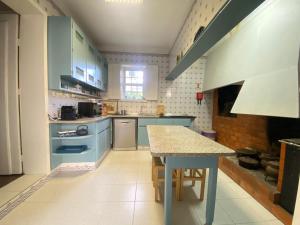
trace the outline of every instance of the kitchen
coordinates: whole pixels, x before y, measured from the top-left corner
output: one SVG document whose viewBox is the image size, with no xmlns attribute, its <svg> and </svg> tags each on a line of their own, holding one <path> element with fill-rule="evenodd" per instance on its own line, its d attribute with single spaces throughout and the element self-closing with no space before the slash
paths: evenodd
<svg viewBox="0 0 300 225">
<path fill-rule="evenodd" d="M 93 174 L 98 177 L 99 190 L 91 177 L 91 188 L 95 188 L 95 196 L 88 195 L 77 201 L 92 201 L 93 196 L 97 202 L 126 202 L 129 211 L 127 215 L 116 216 L 115 221 L 106 224 L 118 224 L 118 218 L 124 218 L 124 224 L 138 224 L 145 219 L 153 220 L 153 224 L 161 224 L 164 220 L 162 202 L 154 203 L 154 189 L 148 179 L 152 169 L 150 152 L 158 138 L 148 132 L 155 126 L 180 126 L 212 138 L 229 148 L 236 150 L 251 147 L 264 153 L 270 153 L 270 139 L 278 140 L 297 137 L 297 125 L 287 138 L 279 132 L 272 135 L 266 131 L 284 118 L 299 118 L 299 97 L 298 86 L 299 50 L 294 46 L 299 46 L 299 33 L 295 26 L 299 20 L 297 13 L 298 1 L 258 1 L 242 6 L 234 1 L 190 1 L 171 3 L 167 1 L 150 3 L 146 1 L 103 1 L 97 2 L 89 1 L 85 4 L 80 1 L 26 1 L 22 3 L 12 0 L 2 1 L 20 15 L 21 34 L 19 72 L 21 92 L 20 119 L 22 139 L 23 175 L 43 174 L 35 183 L 40 189 L 23 204 L 58 202 L 59 187 L 55 187 L 47 200 L 43 200 L 51 189 L 46 185 L 60 181 L 72 190 L 70 183 L 88 185 L 83 181 Z M 215 216 L 215 224 L 292 224 L 294 207 L 277 204 L 281 201 L 277 189 L 277 178 L 270 183 L 264 181 L 264 175 L 251 176 L 253 171 L 238 167 L 235 156 L 220 159 Z M 200 188 L 197 181 L 196 186 L 184 188 L 182 205 L 174 200 L 174 217 L 181 215 L 192 224 L 205 224 L 205 201 L 189 211 L 183 210 L 184 206 L 191 207 L 186 200 L 194 188 L 197 199 Z M 241 203 L 263 212 L 260 219 L 242 212 L 245 218 L 234 216 L 233 209 L 244 209 Z M 280 38 L 272 38 L 276 27 L 273 21 L 281 7 L 285 9 L 284 13 L 291 15 L 290 19 L 280 21 Z M 277 146 L 272 169 L 276 171 L 279 182 L 284 176 L 280 155 L 280 147 Z M 241 202 L 234 200 L 226 202 L 220 194 L 220 188 L 237 191 L 242 198 Z M 7 208 L 7 203 L 3 208 L 10 212 L 0 222 L 11 224 L 17 217 L 18 208 Z M 82 220 L 108 218 L 102 213 L 90 217 L 83 213 L 78 223 L 85 224 Z M 122 200 L 121 193 L 112 191 L 117 185 L 128 189 L 128 196 Z M 299 120 L 295 119 L 291 121 L 284 120 L 281 128 L 288 128 Z M 293 201 L 296 201 L 298 180 L 293 185 Z M 164 191 L 161 187 L 158 199 L 165 197 Z M 298 144 L 293 141 L 283 142 L 288 146 Z M 231 208 L 226 210 L 226 203 L 234 204 Z M 231 180 L 223 186 L 220 180 Z M 112 193 L 104 191 L 110 185 Z M 142 215 L 146 208 L 150 215 Z M 39 219 L 27 223 L 37 224 Z M 292 31 L 296 32 L 294 36 L 287 35 Z M 272 123 L 270 118 L 280 118 Z M 286 56 L 284 61 L 278 52 Z M 229 16 L 236 12 L 235 19 Z M 39 67 L 28 67 L 34 63 Z M 252 43 L 248 48 L 244 43 Z M 103 195 L 111 195 L 104 200 Z M 195 35 L 199 29 L 198 40 Z M 35 81 L 34 85 L 27 80 Z M 84 117 L 77 119 L 78 114 Z M 92 224 L 97 221 L 88 221 Z M 204 170 L 199 170 L 202 175 Z"/>
</svg>

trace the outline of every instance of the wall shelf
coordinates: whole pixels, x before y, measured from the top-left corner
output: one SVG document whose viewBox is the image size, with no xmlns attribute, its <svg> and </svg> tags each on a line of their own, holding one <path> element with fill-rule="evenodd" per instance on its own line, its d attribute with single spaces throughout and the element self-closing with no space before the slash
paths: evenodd
<svg viewBox="0 0 300 225">
<path fill-rule="evenodd" d="M 52 140 L 72 140 L 83 139 L 87 139 L 93 137 L 93 135 L 87 135 L 83 136 L 77 136 L 63 137 L 51 137 Z"/>
<path fill-rule="evenodd" d="M 184 56 L 166 78 L 166 80 L 174 80 L 184 72 L 188 68 L 198 59 L 202 56 L 212 47 L 220 40 L 240 22 L 262 3 L 265 0 L 253 0 L 249 1 L 233 0 L 228 0 L 225 4 L 216 15 L 203 32 L 195 43 L 191 47 Z"/>
</svg>

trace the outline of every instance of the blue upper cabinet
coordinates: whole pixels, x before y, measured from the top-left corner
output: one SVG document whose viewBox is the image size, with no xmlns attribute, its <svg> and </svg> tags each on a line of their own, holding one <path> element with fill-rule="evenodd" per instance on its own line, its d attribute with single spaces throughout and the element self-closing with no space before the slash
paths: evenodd
<svg viewBox="0 0 300 225">
<path fill-rule="evenodd" d="M 103 60 L 102 65 L 102 78 L 103 86 L 102 86 L 104 91 L 108 90 L 107 89 L 108 83 L 108 64 L 106 59 L 105 58 L 101 59 Z"/>
<path fill-rule="evenodd" d="M 80 83 L 81 85 L 85 85 L 90 88 L 94 88 L 98 90 L 106 90 L 105 85 L 107 79 L 102 74 L 107 74 L 104 64 L 106 60 L 92 44 L 80 28 L 73 20 L 71 17 L 57 16 L 50 16 L 48 19 L 48 71 L 49 89 L 58 90 L 62 90 L 62 79 Z"/>
<path fill-rule="evenodd" d="M 95 49 L 90 45 L 92 44 L 88 44 L 87 51 L 87 80 L 86 78 L 87 83 L 93 86 L 96 86 L 96 53 Z"/>
<path fill-rule="evenodd" d="M 71 74 L 74 78 L 79 80 L 83 82 L 86 82 L 87 78 L 87 57 L 88 55 L 86 49 L 87 41 L 85 35 L 77 25 L 77 24 L 72 21 L 72 59 L 71 59 L 73 67 Z"/>
</svg>

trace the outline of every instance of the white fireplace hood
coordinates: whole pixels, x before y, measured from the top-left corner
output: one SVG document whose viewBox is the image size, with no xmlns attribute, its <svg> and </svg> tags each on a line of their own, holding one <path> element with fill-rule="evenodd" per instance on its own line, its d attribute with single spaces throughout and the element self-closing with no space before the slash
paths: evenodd
<svg viewBox="0 0 300 225">
<path fill-rule="evenodd" d="M 204 80 L 203 89 L 206 91 L 214 89 L 239 82 L 244 82 L 236 101 L 232 109 L 232 113 L 288 117 L 299 117 L 299 70 L 300 65 L 299 61 L 300 49 L 300 0 L 268 0 L 251 14 L 207 54 L 207 59 L 206 74 Z"/>
</svg>

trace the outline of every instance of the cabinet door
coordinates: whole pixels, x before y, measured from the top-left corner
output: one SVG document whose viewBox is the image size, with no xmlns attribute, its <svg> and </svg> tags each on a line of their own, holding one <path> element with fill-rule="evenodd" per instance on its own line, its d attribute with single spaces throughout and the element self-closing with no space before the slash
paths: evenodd
<svg viewBox="0 0 300 225">
<path fill-rule="evenodd" d="M 109 126 L 106 130 L 106 150 L 110 150 L 111 146 L 111 129 Z"/>
<path fill-rule="evenodd" d="M 87 56 L 87 78 L 86 82 L 91 85 L 94 86 L 96 86 L 96 53 L 94 48 L 89 44 L 88 43 L 87 49 L 88 47 Z"/>
<path fill-rule="evenodd" d="M 187 127 L 191 127 L 192 123 L 191 119 L 187 118 L 181 118 L 177 119 L 173 119 L 173 123 L 174 125 L 178 125 Z"/>
<path fill-rule="evenodd" d="M 161 118 L 157 119 L 157 124 L 162 125 L 174 125 L 173 121 L 175 121 L 171 118 Z"/>
<path fill-rule="evenodd" d="M 105 135 L 105 130 L 97 134 L 97 161 L 100 157 L 101 159 L 101 157 L 105 151 L 106 140 Z"/>
<path fill-rule="evenodd" d="M 103 90 L 106 91 L 108 86 L 108 64 L 105 60 L 102 67 L 102 76 L 103 86 Z"/>
<path fill-rule="evenodd" d="M 96 150 L 96 159 L 97 161 L 100 157 L 101 153 L 101 134 L 99 133 L 97 134 L 96 135 L 96 143 L 97 141 Z"/>
<path fill-rule="evenodd" d="M 95 73 L 96 79 L 96 87 L 100 89 L 101 90 L 103 90 L 103 79 L 101 63 L 102 63 L 101 58 L 100 54 L 99 56 L 98 54 L 96 57 L 96 69 Z"/>
<path fill-rule="evenodd" d="M 149 142 L 147 130 L 146 126 L 139 126 L 138 129 L 138 145 L 147 146 L 149 146 Z"/>
<path fill-rule="evenodd" d="M 86 40 L 84 34 L 78 26 L 73 22 L 72 26 L 73 30 L 72 45 L 72 65 L 73 63 L 72 69 L 73 67 L 72 73 L 73 77 L 81 81 L 86 82 Z"/>
</svg>

